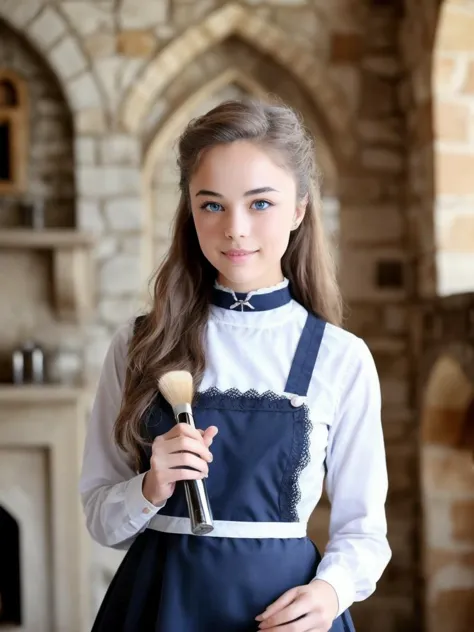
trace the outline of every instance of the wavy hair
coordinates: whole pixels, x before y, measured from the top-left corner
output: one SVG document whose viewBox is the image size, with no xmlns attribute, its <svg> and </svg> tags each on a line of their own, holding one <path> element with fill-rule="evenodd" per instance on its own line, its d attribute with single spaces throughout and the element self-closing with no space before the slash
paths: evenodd
<svg viewBox="0 0 474 632">
<path fill-rule="evenodd" d="M 153 286 L 153 306 L 140 324 L 129 346 L 128 363 L 121 409 L 115 424 L 115 441 L 137 464 L 143 440 L 140 423 L 157 394 L 157 380 L 169 370 L 188 370 L 193 376 L 196 387 L 201 383 L 206 361 L 203 340 L 210 309 L 211 293 L 218 273 L 204 256 L 200 248 L 191 211 L 189 183 L 205 152 L 215 146 L 242 140 L 253 142 L 275 155 L 294 175 L 299 201 L 308 195 L 308 204 L 304 218 L 299 227 L 291 233 L 287 249 L 282 259 L 282 272 L 289 280 L 293 297 L 308 310 L 333 324 L 340 325 L 342 318 L 342 305 L 333 262 L 322 225 L 320 194 L 313 141 L 298 115 L 288 106 L 252 100 L 224 102 L 202 116 L 190 121 L 179 140 L 178 149 L 178 163 L 180 174 L 180 199 L 173 223 L 172 237 L 169 251 L 155 275 Z"/>
</svg>

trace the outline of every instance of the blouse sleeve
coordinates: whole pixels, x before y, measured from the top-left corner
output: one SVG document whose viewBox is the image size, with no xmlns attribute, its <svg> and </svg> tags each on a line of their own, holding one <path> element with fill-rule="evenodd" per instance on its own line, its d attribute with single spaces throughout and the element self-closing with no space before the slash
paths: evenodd
<svg viewBox="0 0 474 632">
<path fill-rule="evenodd" d="M 158 507 L 147 501 L 142 493 L 142 483 L 144 474 L 137 475 L 129 464 L 123 451 L 116 445 L 113 435 L 114 424 L 120 410 L 125 373 L 127 350 L 132 326 L 128 324 L 120 329 L 115 335 L 107 352 L 102 369 L 87 431 L 79 487 L 88 530 L 94 540 L 103 545 L 116 548 L 128 548 L 136 535 L 146 527 L 149 521 L 165 503 Z"/>
<path fill-rule="evenodd" d="M 316 578 L 326 581 L 334 587 L 339 599 L 339 615 L 355 601 L 362 601 L 374 592 L 376 585 L 391 557 L 391 551 L 387 539 L 387 529 L 385 507 L 388 485 L 385 451 L 381 420 L 381 398 L 379 381 L 374 361 L 366 344 L 360 339 L 356 338 L 346 371 L 335 419 L 330 431 L 327 454 L 327 491 L 331 506 L 329 542 L 322 560 L 318 568 Z"/>
</svg>

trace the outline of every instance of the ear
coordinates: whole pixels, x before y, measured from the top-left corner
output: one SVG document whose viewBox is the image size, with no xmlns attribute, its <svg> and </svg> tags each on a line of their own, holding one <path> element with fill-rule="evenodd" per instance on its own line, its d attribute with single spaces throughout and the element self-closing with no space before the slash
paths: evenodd
<svg viewBox="0 0 474 632">
<path fill-rule="evenodd" d="M 300 225 L 304 218 L 309 200 L 309 195 L 305 193 L 305 195 L 299 202 L 296 207 L 292 226 L 292 230 L 296 230 Z"/>
</svg>

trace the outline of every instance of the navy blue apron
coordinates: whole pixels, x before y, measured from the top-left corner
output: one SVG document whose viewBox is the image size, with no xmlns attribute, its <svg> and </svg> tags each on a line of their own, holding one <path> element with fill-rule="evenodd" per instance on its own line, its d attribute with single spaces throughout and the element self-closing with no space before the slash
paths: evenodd
<svg viewBox="0 0 474 632">
<path fill-rule="evenodd" d="M 241 522 L 249 530 L 259 526 L 266 532 L 256 537 L 197 536 L 148 528 L 136 538 L 114 577 L 95 621 L 93 632 L 253 632 L 259 629 L 255 617 L 291 587 L 308 584 L 315 576 L 321 557 L 315 546 L 305 534 L 306 530 L 298 521 L 297 508 L 301 496 L 298 484 L 299 475 L 308 463 L 311 422 L 305 400 L 326 324 L 313 315 L 309 315 L 298 344 L 285 390 L 291 397 L 268 393 L 210 390 L 197 394 L 193 409 L 196 427 L 204 429 L 214 424 L 220 430 L 212 445 L 213 460 L 206 482 L 214 519 L 224 530 Z M 175 423 L 171 408 L 159 395 L 143 429 L 150 439 L 171 429 Z M 183 487 L 178 484 L 173 495 L 156 517 L 160 523 L 187 522 L 187 509 Z M 331 632 L 355 632 L 349 613 L 345 612 L 332 626 Z M 271 533 L 293 529 L 303 528 L 304 533 L 297 537 L 276 537 Z M 143 472 L 149 468 L 149 453 L 143 458 Z"/>
</svg>

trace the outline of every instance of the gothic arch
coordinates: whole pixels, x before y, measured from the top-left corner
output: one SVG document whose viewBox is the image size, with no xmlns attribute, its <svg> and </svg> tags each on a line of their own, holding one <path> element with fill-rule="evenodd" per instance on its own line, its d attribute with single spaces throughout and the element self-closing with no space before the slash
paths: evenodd
<svg viewBox="0 0 474 632">
<path fill-rule="evenodd" d="M 87 70 L 88 64 L 86 56 L 79 41 L 74 35 L 67 21 L 55 5 L 41 0 L 4 0 L 0 4 L 0 18 L 4 20 L 6 24 L 13 28 L 30 42 L 43 58 L 55 74 L 71 110 L 76 113 L 84 109 L 93 108 L 104 108 L 104 101 L 102 88 L 93 74 Z M 68 75 L 68 69 L 63 65 L 57 63 L 57 56 L 53 54 L 58 45 L 74 47 L 82 60 L 84 71 L 79 77 L 75 76 L 71 79 Z M 49 41 L 48 36 L 52 32 L 62 33 L 53 42 Z M 82 90 L 77 82 L 81 78 L 86 84 Z M 87 101 L 83 100 L 87 93 Z"/>
<path fill-rule="evenodd" d="M 138 132 L 153 102 L 166 85 L 174 78 L 194 59 L 207 50 L 231 36 L 236 35 L 260 52 L 269 56 L 294 76 L 310 97 L 318 112 L 318 116 L 328 142 L 336 153 L 346 158 L 354 152 L 354 141 L 352 135 L 350 109 L 341 90 L 336 87 L 328 74 L 326 66 L 298 44 L 294 43 L 281 29 L 266 22 L 249 9 L 233 3 L 229 3 L 211 14 L 200 23 L 187 29 L 154 58 L 126 97 L 121 107 L 122 124 L 129 132 Z"/>
</svg>

